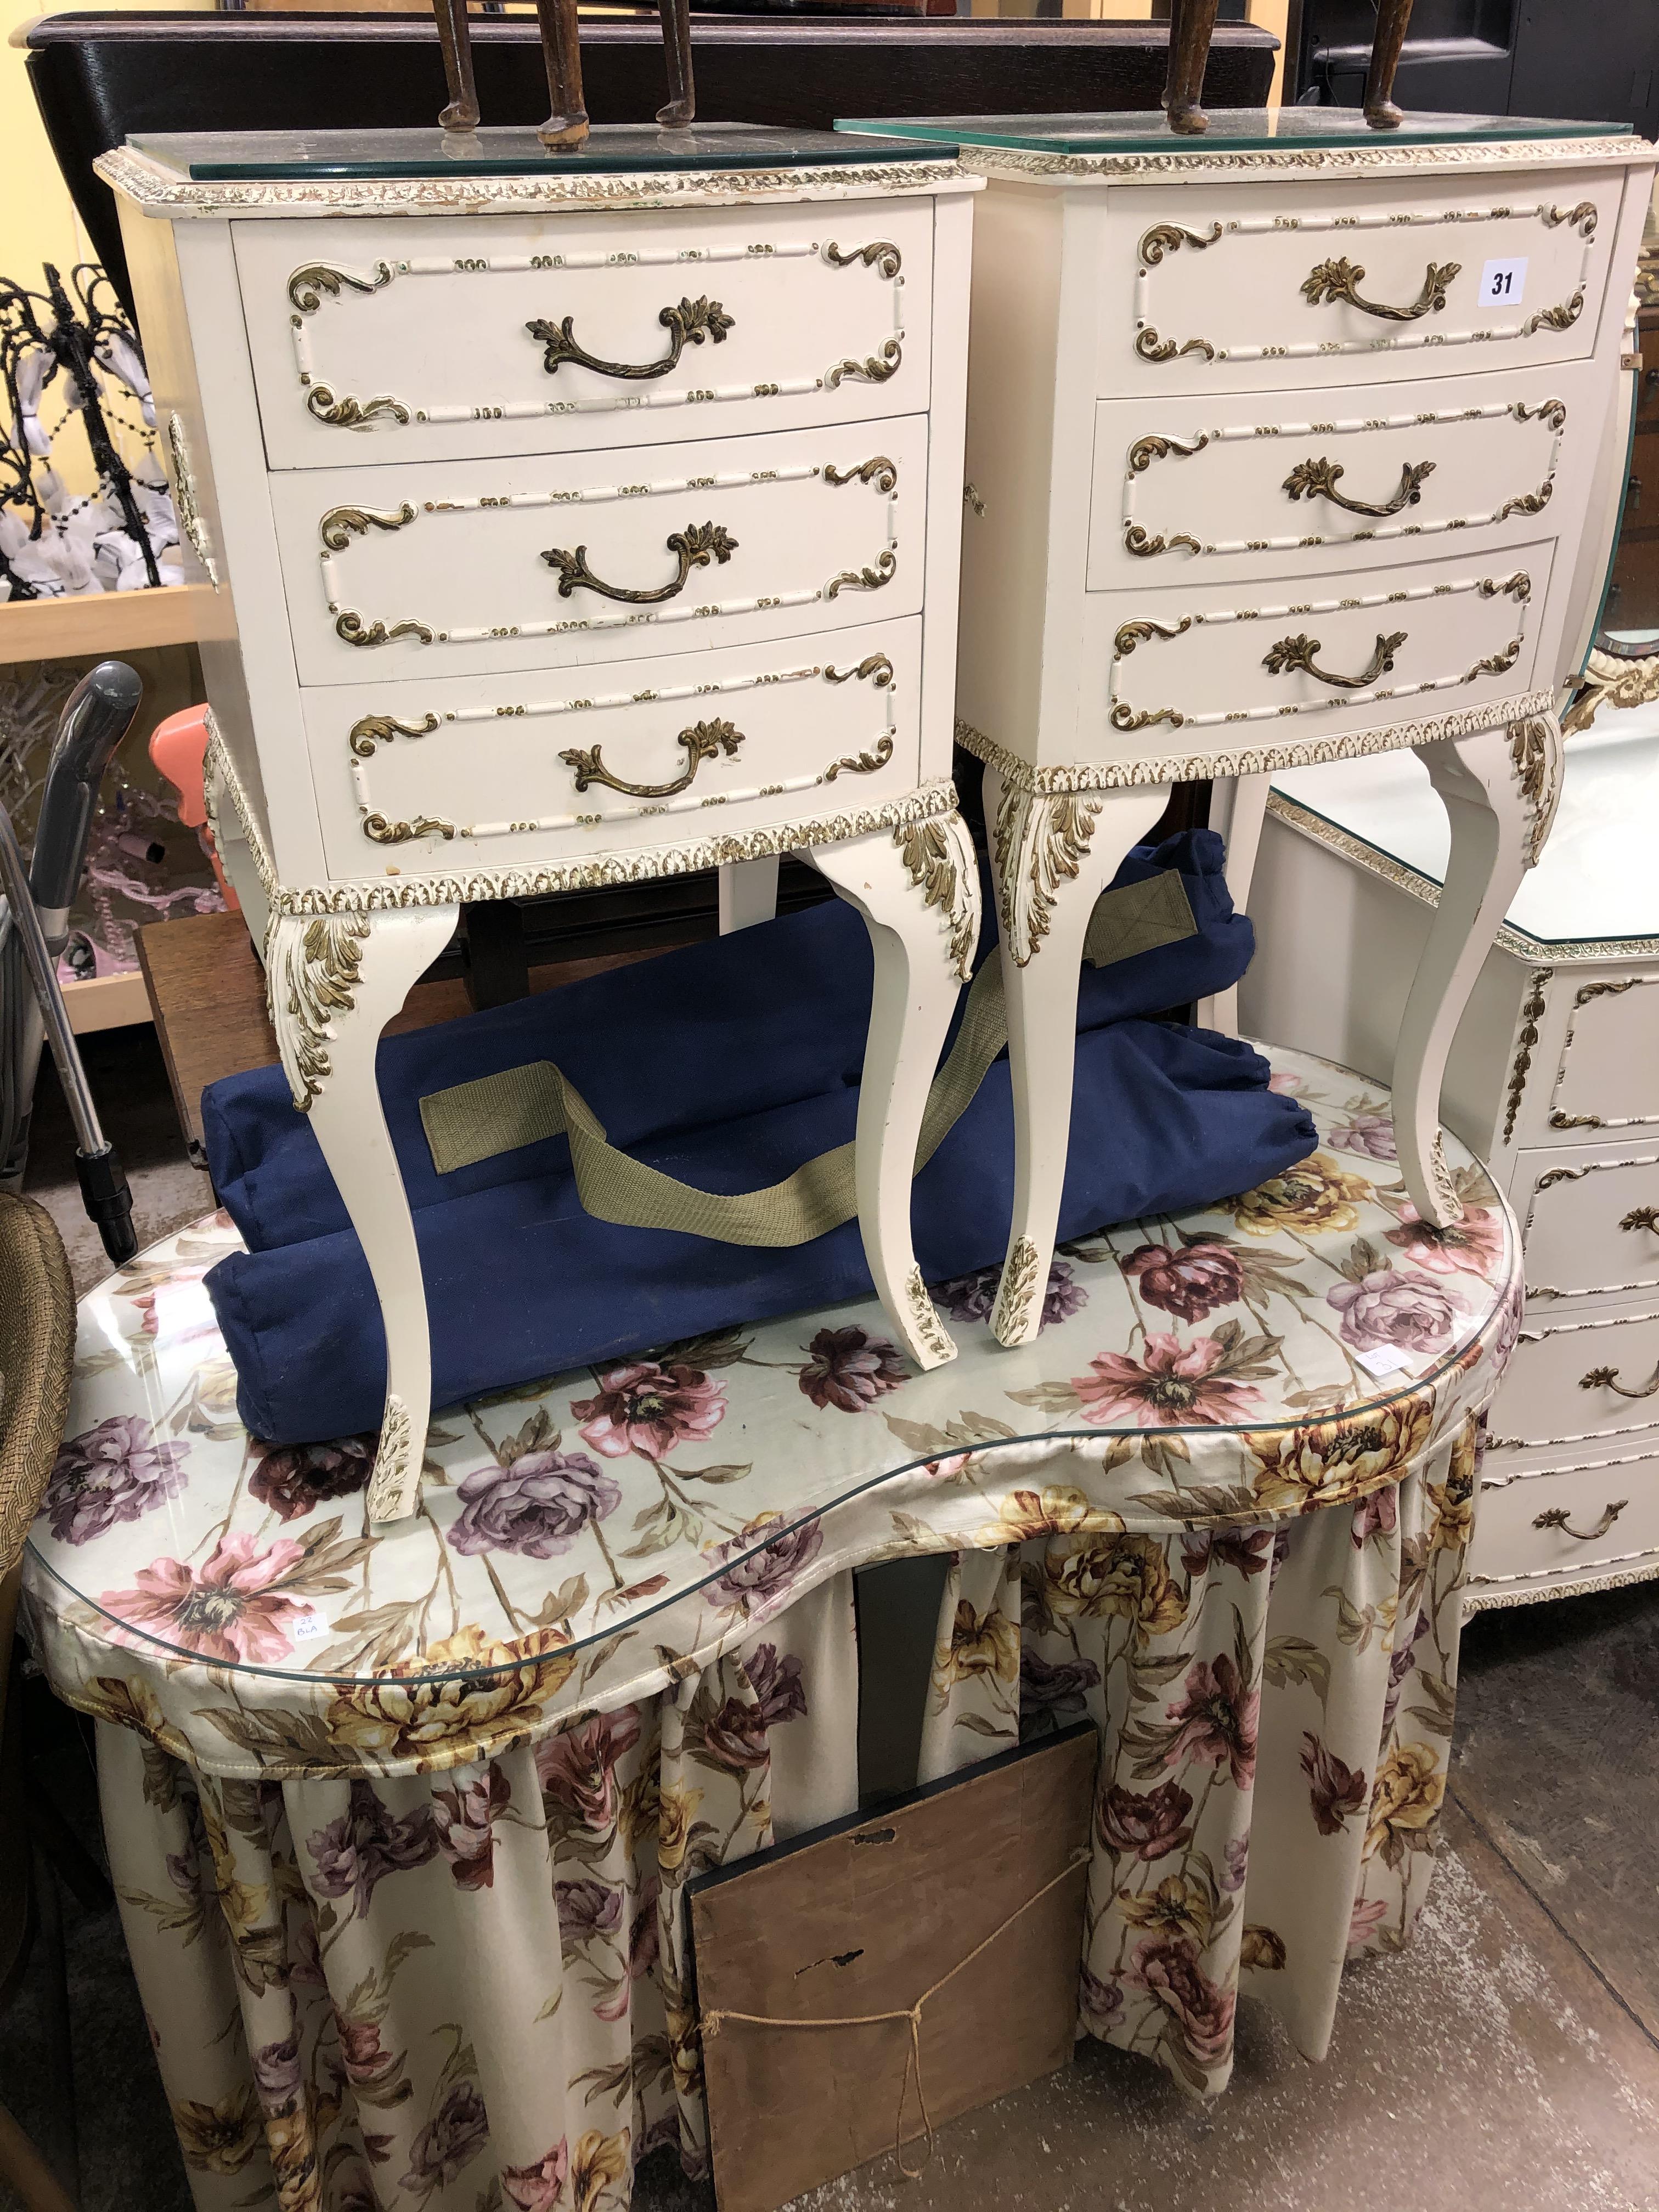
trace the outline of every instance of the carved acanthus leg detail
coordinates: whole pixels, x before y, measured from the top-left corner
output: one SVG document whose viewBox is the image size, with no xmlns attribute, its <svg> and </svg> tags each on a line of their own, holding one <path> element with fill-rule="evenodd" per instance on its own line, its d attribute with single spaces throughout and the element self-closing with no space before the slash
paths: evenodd
<svg viewBox="0 0 1659 2212">
<path fill-rule="evenodd" d="M 1029 1342 L 1039 1328 L 1064 1182 L 1071 1113 L 1079 983 L 1084 943 L 1097 898 L 1111 879 L 1126 852 L 1152 828 L 1165 807 L 1168 786 L 1144 786 L 1074 796 L 1028 793 L 1006 783 L 995 766 L 988 766 L 983 788 L 997 880 L 1015 1132 L 1015 1186 L 1008 1254 L 993 1317 L 993 1331 L 1006 1346 Z"/>
<path fill-rule="evenodd" d="M 992 817 L 994 855 L 1002 939 L 1018 966 L 1026 966 L 1048 933 L 1056 897 L 1063 883 L 1079 878 L 1103 802 L 1097 794 L 1044 794 L 1004 786 Z"/>
<path fill-rule="evenodd" d="M 1402 1018 L 1394 1058 L 1393 1111 L 1401 1175 L 1422 1219 L 1445 1227 L 1462 1214 L 1462 1202 L 1440 1153 L 1440 1096 L 1447 1060 L 1458 1024 L 1500 924 L 1547 831 L 1559 783 L 1559 738 L 1553 719 L 1541 717 L 1538 724 L 1492 730 L 1419 748 L 1418 753 L 1449 816 L 1452 835 L 1446 878 Z"/>
<path fill-rule="evenodd" d="M 432 1390 L 425 1296 L 413 1224 L 375 1079 L 376 1048 L 383 1026 L 401 1007 L 409 988 L 449 942 L 459 909 L 447 905 L 319 917 L 276 915 L 268 927 L 266 954 L 270 1011 L 282 1062 L 296 1105 L 306 1112 L 359 1239 L 380 1300 L 386 1337 L 387 1392 L 380 1440 L 369 1489 L 369 1516 L 390 1521 L 413 1512 L 416 1504 Z"/>
<path fill-rule="evenodd" d="M 921 1367 L 932 1368 L 955 1356 L 956 1347 L 938 1317 L 914 1255 L 911 1235 L 912 1183 L 927 1098 L 979 928 L 978 878 L 971 840 L 955 813 L 910 829 L 880 832 L 803 854 L 864 916 L 875 954 L 872 1000 L 857 1121 L 855 1179 L 860 1229 L 872 1277 L 897 1338 Z"/>
<path fill-rule="evenodd" d="M 981 921 L 977 864 L 969 837 L 959 817 L 954 814 L 897 828 L 891 833 L 910 879 L 922 893 L 926 906 L 940 908 L 949 933 L 949 957 L 961 979 L 968 978 Z"/>
</svg>

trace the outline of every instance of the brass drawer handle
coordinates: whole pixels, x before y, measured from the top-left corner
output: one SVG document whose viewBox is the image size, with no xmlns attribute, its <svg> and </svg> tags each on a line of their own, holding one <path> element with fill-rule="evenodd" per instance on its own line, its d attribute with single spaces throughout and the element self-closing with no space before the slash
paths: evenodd
<svg viewBox="0 0 1659 2212">
<path fill-rule="evenodd" d="M 683 773 L 674 781 L 655 786 L 636 784 L 619 778 L 602 764 L 599 747 L 566 750 L 559 757 L 575 770 L 575 788 L 580 794 L 594 783 L 635 798 L 655 799 L 669 797 L 689 787 L 702 763 L 722 752 L 734 757 L 745 738 L 727 720 L 698 723 L 679 732 L 678 741 L 685 750 L 688 762 Z"/>
<path fill-rule="evenodd" d="M 1318 264 L 1300 287 L 1310 305 L 1343 301 L 1367 313 L 1392 321 L 1411 321 L 1444 307 L 1447 287 L 1460 271 L 1462 264 L 1428 264 L 1421 292 L 1412 306 L 1402 307 L 1363 299 L 1356 287 L 1365 276 L 1365 268 L 1343 258 Z"/>
<path fill-rule="evenodd" d="M 1587 1541 L 1595 1540 L 1606 1534 L 1630 1502 L 1626 1499 L 1608 1503 L 1603 1506 L 1601 1518 L 1595 1528 L 1588 1531 L 1579 1531 L 1570 1525 L 1570 1509 L 1559 1507 L 1548 1509 L 1538 1515 L 1533 1523 L 1534 1528 L 1540 1530 L 1556 1528 L 1577 1540 Z"/>
<path fill-rule="evenodd" d="M 1297 463 L 1281 487 L 1291 501 L 1322 496 L 1349 513 L 1370 517 L 1388 517 L 1419 501 L 1422 483 L 1437 465 L 1431 461 L 1403 464 L 1398 488 L 1386 501 L 1376 503 L 1352 499 L 1337 490 L 1337 482 L 1345 473 L 1344 465 L 1321 456 Z"/>
<path fill-rule="evenodd" d="M 543 551 L 542 559 L 560 573 L 558 596 L 568 599 L 578 587 L 586 588 L 613 600 L 640 605 L 659 603 L 674 598 L 684 587 L 692 570 L 715 562 L 724 565 L 738 545 L 720 525 L 694 524 L 667 537 L 666 550 L 677 557 L 677 573 L 666 584 L 651 589 L 619 587 L 600 580 L 588 568 L 585 544 L 570 550 L 550 549 Z"/>
<path fill-rule="evenodd" d="M 1659 1392 L 1659 1368 L 1646 1384 L 1639 1388 L 1625 1387 L 1617 1379 L 1618 1370 L 1607 1366 L 1591 1370 L 1580 1378 L 1578 1387 L 1586 1390 L 1604 1387 L 1629 1400 L 1639 1400 L 1650 1397 Z"/>
<path fill-rule="evenodd" d="M 1645 1206 L 1632 1210 L 1618 1224 L 1622 1231 L 1644 1230 L 1659 1233 L 1659 1206 Z"/>
<path fill-rule="evenodd" d="M 568 362 L 602 375 L 630 380 L 648 380 L 665 375 L 678 364 L 686 343 L 722 343 L 736 319 L 726 313 L 720 302 L 702 296 L 694 301 L 685 297 L 678 304 L 663 307 L 657 321 L 670 332 L 669 351 L 661 360 L 645 363 L 617 363 L 601 360 L 586 352 L 573 337 L 573 315 L 555 323 L 538 318 L 525 325 L 529 333 L 545 346 L 544 368 L 551 375 Z"/>
<path fill-rule="evenodd" d="M 1277 641 L 1264 657 L 1263 666 L 1274 675 L 1296 671 L 1306 672 L 1317 681 L 1333 687 L 1354 690 L 1364 689 L 1393 669 L 1395 652 L 1407 641 L 1407 633 L 1377 634 L 1372 659 L 1362 673 L 1351 677 L 1331 673 L 1319 668 L 1312 657 L 1322 648 L 1321 641 L 1301 634 Z"/>
</svg>

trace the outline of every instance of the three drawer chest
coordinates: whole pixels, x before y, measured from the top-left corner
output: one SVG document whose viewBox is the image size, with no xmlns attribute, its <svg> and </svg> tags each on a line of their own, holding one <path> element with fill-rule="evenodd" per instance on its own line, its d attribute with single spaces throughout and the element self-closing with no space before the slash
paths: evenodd
<svg viewBox="0 0 1659 2212">
<path fill-rule="evenodd" d="M 718 125 L 684 133 L 597 130 L 580 155 L 550 157 L 526 132 L 485 132 L 460 147 L 428 132 L 158 140 L 114 150 L 98 167 L 116 191 L 181 527 L 221 611 L 202 655 L 215 726 L 208 770 L 222 851 L 265 957 L 272 1019 L 295 1106 L 307 1112 L 374 1273 L 388 1340 L 386 1418 L 369 1493 L 373 1518 L 415 1507 L 431 1387 L 427 1310 L 414 1229 L 374 1082 L 378 1033 L 454 931 L 461 902 L 585 888 L 720 865 L 730 914 L 765 910 L 765 868 L 788 850 L 808 857 L 869 922 L 877 975 L 854 1157 L 859 1216 L 873 1278 L 902 1345 L 924 1366 L 952 1355 L 910 1250 L 910 1184 L 926 1097 L 978 929 L 978 876 L 950 781 L 972 179 L 933 149 Z"/>
<path fill-rule="evenodd" d="M 1096 896 L 1182 778 L 1218 778 L 1234 901 L 1242 905 L 1272 769 L 1415 747 L 1454 823 L 1447 888 L 1401 1021 L 1392 1077 L 1401 1174 L 1423 1219 L 1444 1227 L 1460 1203 L 1437 1151 L 1441 1078 L 1460 1012 L 1518 883 L 1547 835 L 1559 774 L 1559 687 L 1580 666 L 1605 575 L 1622 477 L 1632 388 L 1631 288 L 1653 175 L 1654 148 L 1610 126 L 1427 115 L 1379 135 L 1351 109 L 1213 113 L 1203 141 L 1176 140 L 1146 116 L 972 118 L 840 126 L 948 137 L 989 186 L 975 213 L 957 737 L 981 762 L 998 892 L 1018 1143 L 1014 1219 L 994 1327 L 1012 1345 L 1039 1329 L 1066 1158 L 1079 953 Z"/>
</svg>

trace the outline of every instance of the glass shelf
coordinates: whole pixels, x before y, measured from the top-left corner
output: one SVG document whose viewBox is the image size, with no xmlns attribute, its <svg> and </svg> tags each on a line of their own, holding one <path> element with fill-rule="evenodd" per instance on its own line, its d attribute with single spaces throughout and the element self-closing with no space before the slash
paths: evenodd
<svg viewBox="0 0 1659 2212">
<path fill-rule="evenodd" d="M 836 119 L 836 132 L 897 136 L 953 150 L 961 145 L 1078 155 L 1120 153 L 1328 148 L 1360 143 L 1410 146 L 1476 140 L 1555 139 L 1631 133 L 1628 124 L 1433 113 L 1408 114 L 1398 128 L 1382 132 L 1370 128 L 1357 107 L 1294 107 L 1208 110 L 1208 131 L 1197 136 L 1171 131 L 1161 111 L 1046 115 L 981 115 L 910 120 L 900 118 Z"/>
<path fill-rule="evenodd" d="M 437 126 L 341 131 L 141 134 L 128 138 L 131 149 L 191 182 L 409 177 L 559 175 L 629 172 L 742 169 L 936 160 L 954 155 L 954 143 L 904 137 L 877 140 L 807 129 L 786 129 L 739 123 L 701 123 L 686 131 L 668 131 L 652 125 L 597 125 L 580 148 L 550 150 L 529 127 L 487 127 L 472 133 L 447 132 Z"/>
</svg>

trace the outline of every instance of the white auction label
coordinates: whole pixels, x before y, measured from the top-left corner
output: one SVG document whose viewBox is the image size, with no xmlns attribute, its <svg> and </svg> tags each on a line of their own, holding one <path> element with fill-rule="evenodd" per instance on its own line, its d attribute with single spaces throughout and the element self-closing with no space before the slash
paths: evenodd
<svg viewBox="0 0 1659 2212">
<path fill-rule="evenodd" d="M 1484 264 L 1479 295 L 1484 305 L 1519 306 L 1523 299 L 1528 257 L 1489 259 Z"/>
<path fill-rule="evenodd" d="M 1354 1356 L 1359 1364 L 1373 1375 L 1382 1378 L 1409 1367 L 1411 1363 L 1406 1353 L 1393 1345 L 1386 1343 L 1356 1350 Z"/>
<path fill-rule="evenodd" d="M 291 1621 L 291 1634 L 295 1641 L 309 1640 L 324 1637 L 329 1633 L 330 1623 L 325 1614 L 314 1609 L 295 1619 Z"/>
</svg>

